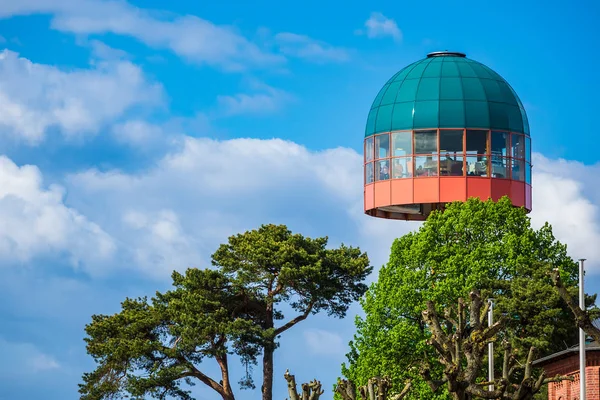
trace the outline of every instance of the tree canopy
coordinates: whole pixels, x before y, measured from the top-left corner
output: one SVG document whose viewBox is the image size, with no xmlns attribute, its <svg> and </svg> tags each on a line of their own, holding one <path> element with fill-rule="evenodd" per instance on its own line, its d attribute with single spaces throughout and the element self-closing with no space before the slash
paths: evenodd
<svg viewBox="0 0 600 400">
<path fill-rule="evenodd" d="M 439 312 L 455 304 L 459 298 L 468 298 L 470 291 L 479 290 L 484 299 L 495 298 L 495 313 L 504 316 L 506 323 L 502 339 L 506 340 L 525 357 L 530 346 L 537 348 L 541 355 L 551 353 L 573 343 L 577 336 L 569 309 L 554 289 L 548 273 L 550 266 L 559 267 L 567 287 L 576 283 L 577 265 L 567 254 L 566 246 L 556 240 L 548 223 L 536 230 L 531 227 L 530 220 L 523 209 L 513 207 L 506 197 L 497 202 L 474 199 L 450 204 L 443 212 L 433 212 L 419 229 L 394 241 L 389 261 L 380 271 L 378 281 L 372 285 L 361 302 L 365 315 L 356 319 L 357 331 L 342 369 L 344 375 L 358 384 L 363 384 L 373 375 L 390 375 L 398 392 L 407 379 L 412 379 L 414 387 L 409 398 L 449 398 L 445 392 L 434 395 L 421 377 L 417 366 L 425 359 L 430 360 L 433 370 L 441 371 L 441 366 L 433 349 L 426 343 L 432 334 L 421 313 L 429 302 L 434 302 Z"/>
<path fill-rule="evenodd" d="M 360 298 L 368 288 L 362 282 L 371 271 L 367 255 L 356 248 L 343 245 L 334 249 L 327 248 L 328 237 L 312 239 L 293 233 L 283 225 L 263 225 L 259 229 L 232 236 L 212 256 L 213 269 L 189 269 L 183 274 L 173 272 L 173 290 L 157 294 L 152 298 L 126 299 L 121 305 L 121 311 L 113 315 L 94 315 L 86 328 L 87 352 L 94 357 L 98 367 L 92 372 L 84 374 L 80 390 L 83 399 L 93 400 L 123 398 L 191 399 L 189 386 L 199 382 L 215 390 L 225 400 L 235 399 L 229 373 L 230 355 L 238 356 L 246 365 L 256 364 L 262 353 L 262 395 L 264 400 L 272 400 L 273 354 L 277 346 L 277 337 L 312 314 L 323 312 L 336 317 L 344 317 L 349 305 Z M 221 376 L 215 379 L 202 372 L 202 363 L 208 359 L 214 360 L 220 368 Z M 239 381 L 242 387 L 254 387 L 249 373 Z M 297 314 L 287 319 L 282 311 L 285 304 Z"/>
</svg>

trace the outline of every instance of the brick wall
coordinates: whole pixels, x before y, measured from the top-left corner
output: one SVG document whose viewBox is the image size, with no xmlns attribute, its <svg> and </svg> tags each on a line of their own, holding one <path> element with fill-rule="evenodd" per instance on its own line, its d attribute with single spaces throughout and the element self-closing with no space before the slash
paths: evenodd
<svg viewBox="0 0 600 400">
<path fill-rule="evenodd" d="M 548 389 L 548 400 L 579 400 L 580 389 L 579 368 L 579 358 L 578 353 L 574 353 L 568 357 L 558 360 L 543 367 L 548 377 L 552 377 L 558 375 L 565 375 L 574 377 L 574 381 L 565 381 L 550 383 Z M 587 400 L 600 400 L 600 352 L 589 352 L 586 356 L 586 386 Z"/>
</svg>

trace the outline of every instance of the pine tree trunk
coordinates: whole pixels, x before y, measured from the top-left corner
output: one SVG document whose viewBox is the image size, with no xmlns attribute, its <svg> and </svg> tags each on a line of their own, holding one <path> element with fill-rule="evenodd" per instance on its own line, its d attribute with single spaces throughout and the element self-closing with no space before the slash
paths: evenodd
<svg viewBox="0 0 600 400">
<path fill-rule="evenodd" d="M 272 400 L 273 376 L 274 373 L 273 368 L 273 355 L 275 348 L 275 336 L 270 341 L 265 344 L 263 351 L 263 382 L 261 390 L 262 392 L 262 400 Z M 267 316 L 266 320 L 267 324 L 266 329 L 274 328 L 273 308 L 272 304 L 268 304 L 266 310 Z"/>
<path fill-rule="evenodd" d="M 268 344 L 264 346 L 263 365 L 263 373 L 262 396 L 262 400 L 272 400 L 273 372 L 273 362 L 274 344 Z"/>
</svg>

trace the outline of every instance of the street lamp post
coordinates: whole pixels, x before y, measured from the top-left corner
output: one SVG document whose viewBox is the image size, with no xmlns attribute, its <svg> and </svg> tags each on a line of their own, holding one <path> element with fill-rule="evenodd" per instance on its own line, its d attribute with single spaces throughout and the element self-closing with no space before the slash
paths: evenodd
<svg viewBox="0 0 600 400">
<path fill-rule="evenodd" d="M 488 353 L 489 351 L 488 360 L 488 381 L 493 383 L 494 379 L 494 357 L 493 342 L 488 343 Z M 495 299 L 491 298 L 487 300 L 489 304 L 488 315 L 488 327 L 491 327 L 493 324 L 493 312 L 494 300 Z M 490 383 L 489 387 L 489 391 L 494 391 L 494 385 Z"/>
<path fill-rule="evenodd" d="M 579 328 L 580 372 L 580 400 L 586 400 L 586 372 L 585 374 L 586 366 L 586 337 L 585 333 L 583 329 Z M 585 305 L 584 282 L 584 263 L 585 259 L 579 259 L 579 306 L 584 312 L 586 308 Z"/>
</svg>

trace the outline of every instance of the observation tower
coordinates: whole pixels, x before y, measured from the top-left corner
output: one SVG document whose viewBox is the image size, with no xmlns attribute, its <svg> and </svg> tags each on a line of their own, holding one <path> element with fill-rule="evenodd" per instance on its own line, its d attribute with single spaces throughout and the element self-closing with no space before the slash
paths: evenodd
<svg viewBox="0 0 600 400">
<path fill-rule="evenodd" d="M 518 95 L 500 75 L 483 64 L 468 58 L 462 52 L 431 52 L 427 57 L 408 66 L 396 73 L 381 89 L 374 101 L 368 116 L 364 145 L 364 213 L 374 217 L 407 220 L 425 220 L 431 211 L 443 208 L 446 203 L 466 200 L 471 197 L 497 200 L 506 195 L 510 198 L 513 205 L 531 211 L 531 143 L 527 115 Z"/>
</svg>

